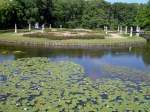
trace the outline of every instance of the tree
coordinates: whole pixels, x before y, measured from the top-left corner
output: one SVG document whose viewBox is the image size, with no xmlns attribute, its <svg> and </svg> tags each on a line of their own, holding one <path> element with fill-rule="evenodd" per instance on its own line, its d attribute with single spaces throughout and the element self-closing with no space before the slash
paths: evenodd
<svg viewBox="0 0 150 112">
<path fill-rule="evenodd" d="M 75 27 L 80 25 L 81 21 L 82 14 L 84 9 L 85 9 L 84 5 L 85 1 L 83 0 L 54 0 L 53 12 L 53 16 L 56 21 L 55 22 L 55 26 L 59 26 L 61 24 L 66 27 Z"/>
<path fill-rule="evenodd" d="M 88 28 L 98 28 L 102 27 L 101 28 L 105 25 L 108 25 L 108 8 L 105 8 L 109 5 L 106 3 L 107 2 L 96 0 L 92 1 L 87 1 L 86 4 L 86 11 L 85 9 L 82 17 L 82 26 Z"/>
<path fill-rule="evenodd" d="M 139 8 L 140 5 L 139 4 L 135 4 L 134 2 L 134 4 L 122 3 L 114 3 L 112 6 L 112 12 L 110 12 L 114 15 L 112 15 L 114 20 L 115 26 L 119 25 L 126 26 L 136 26 L 136 22 L 135 19 L 137 15 Z"/>
<path fill-rule="evenodd" d="M 7 0 L 1 4 L 0 9 L 0 20 L 1 28 L 10 27 L 14 26 L 15 23 L 20 23 L 21 19 L 23 16 L 23 11 L 22 13 L 23 9 L 22 7 L 19 3 L 18 5 L 18 2 L 14 0 L 14 1 Z"/>
<path fill-rule="evenodd" d="M 136 18 L 137 23 L 141 25 L 140 26 L 147 29 L 148 30 L 150 30 L 150 2 L 149 0 L 148 4 L 142 6 L 141 9 L 138 14 Z"/>
<path fill-rule="evenodd" d="M 38 0 L 17 0 L 23 8 L 24 9 L 23 12 L 24 16 L 22 22 L 24 21 L 26 23 L 36 23 L 34 22 L 39 21 L 39 15 L 40 17 L 38 6 L 37 8 L 37 4 L 36 1 Z"/>
<path fill-rule="evenodd" d="M 39 17 L 41 18 L 39 18 L 41 23 L 51 23 L 52 19 L 51 21 L 52 15 L 52 0 L 36 0 L 37 7 L 39 11 L 38 14 L 39 12 Z"/>
<path fill-rule="evenodd" d="M 112 28 L 117 28 L 118 25 L 126 26 L 134 26 L 139 25 L 143 27 L 148 29 L 150 25 L 150 1 L 146 4 L 135 4 L 123 3 L 119 3 L 109 4 L 111 3 L 104 1 L 106 0 L 0 0 L 0 29 L 9 28 L 15 27 L 14 26 L 14 24 L 17 23 L 19 27 L 23 28 L 24 27 L 29 23 L 33 23 L 38 22 L 42 24 L 51 24 L 55 27 L 58 27 L 59 25 L 63 25 L 63 27 L 76 28 L 76 27 L 91 28 L 102 28 L 106 25 Z"/>
</svg>

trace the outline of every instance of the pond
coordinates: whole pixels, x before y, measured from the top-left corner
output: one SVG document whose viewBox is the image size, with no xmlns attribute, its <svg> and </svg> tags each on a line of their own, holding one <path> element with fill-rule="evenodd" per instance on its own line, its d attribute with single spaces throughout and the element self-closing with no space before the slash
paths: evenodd
<svg viewBox="0 0 150 112">
<path fill-rule="evenodd" d="M 16 47 L 0 45 L 0 83 L 1 87 L 0 96 L 0 112 L 10 112 L 13 110 L 16 112 L 20 112 L 24 111 L 31 112 L 101 112 L 150 112 L 149 104 L 150 106 L 150 44 L 144 45 L 146 46 L 135 48 L 104 49 L 48 49 L 34 48 Z M 18 60 L 16 61 L 9 62 L 9 60 Z M 47 57 L 45 58 L 38 58 L 40 57 Z"/>
<path fill-rule="evenodd" d="M 34 48 L 16 47 L 0 45 L 0 62 L 2 62 L 8 60 L 15 60 L 20 58 L 37 57 L 48 57 L 50 60 L 55 61 L 71 61 L 76 63 L 79 64 L 84 67 L 85 71 L 91 78 L 95 79 L 99 77 L 103 77 L 102 70 L 101 68 L 100 70 L 101 65 L 110 65 L 121 66 L 136 69 L 143 71 L 150 71 L 150 45 L 148 44 L 143 47 L 135 48 L 129 48 L 109 49 L 52 49 Z"/>
</svg>

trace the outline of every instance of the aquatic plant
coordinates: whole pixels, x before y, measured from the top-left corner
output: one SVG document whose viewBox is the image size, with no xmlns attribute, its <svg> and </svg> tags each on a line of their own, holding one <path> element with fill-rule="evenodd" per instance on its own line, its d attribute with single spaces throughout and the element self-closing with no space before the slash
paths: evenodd
<svg viewBox="0 0 150 112">
<path fill-rule="evenodd" d="M 150 81 L 150 76 L 149 71 L 144 71 L 132 68 L 121 66 L 107 64 L 103 64 L 102 66 L 101 64 L 101 69 L 103 70 L 103 74 L 109 75 L 109 77 L 116 78 L 116 77 L 121 79 L 123 80 L 127 80 L 125 81 L 129 80 L 132 81 L 139 83 L 143 81 L 144 81 L 149 83 Z"/>
<path fill-rule="evenodd" d="M 0 112 L 12 112 L 12 110 L 15 112 L 20 112 L 24 111 L 29 112 L 85 112 L 113 112 L 138 111 L 149 112 L 149 106 L 150 102 L 149 97 L 150 87 L 144 81 L 140 84 L 135 83 L 130 81 L 124 81 L 120 79 L 113 79 L 115 80 L 104 78 L 103 79 L 91 80 L 90 78 L 86 77 L 83 69 L 80 65 L 70 62 L 54 62 L 50 61 L 46 58 L 27 58 L 21 59 L 15 61 L 5 62 L 0 65 L 0 83 L 1 87 L 0 96 Z"/>
</svg>

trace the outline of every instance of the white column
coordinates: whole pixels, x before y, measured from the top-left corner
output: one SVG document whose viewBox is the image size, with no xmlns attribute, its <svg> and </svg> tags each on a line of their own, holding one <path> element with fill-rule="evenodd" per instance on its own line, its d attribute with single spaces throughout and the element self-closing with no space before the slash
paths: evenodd
<svg viewBox="0 0 150 112">
<path fill-rule="evenodd" d="M 139 26 L 139 35 L 140 37 L 141 28 Z"/>
<path fill-rule="evenodd" d="M 108 27 L 106 25 L 105 30 L 106 34 L 108 34 Z"/>
<path fill-rule="evenodd" d="M 130 30 L 130 37 L 134 36 L 133 35 L 133 27 L 131 27 Z"/>
<path fill-rule="evenodd" d="M 31 24 L 29 22 L 29 31 L 31 31 Z"/>
<path fill-rule="evenodd" d="M 15 33 L 17 33 L 17 24 L 15 24 Z"/>
<path fill-rule="evenodd" d="M 128 26 L 126 26 L 125 29 L 125 34 L 128 34 Z"/>
<path fill-rule="evenodd" d="M 138 36 L 139 38 L 140 32 L 139 34 L 140 30 L 139 26 L 137 26 L 136 29 L 136 36 Z"/>
<path fill-rule="evenodd" d="M 44 23 L 42 26 L 42 33 L 44 33 L 45 27 Z"/>
</svg>

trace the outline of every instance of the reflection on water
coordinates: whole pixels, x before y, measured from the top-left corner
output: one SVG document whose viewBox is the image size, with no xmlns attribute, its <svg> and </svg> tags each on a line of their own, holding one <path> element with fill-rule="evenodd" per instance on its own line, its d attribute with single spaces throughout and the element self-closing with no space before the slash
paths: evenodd
<svg viewBox="0 0 150 112">
<path fill-rule="evenodd" d="M 96 78 L 102 75 L 100 67 L 103 64 L 107 64 L 119 66 L 126 66 L 130 68 L 143 70 L 145 71 L 149 71 L 150 69 L 150 45 L 147 45 L 141 48 L 120 49 L 116 49 L 110 50 L 111 49 L 106 50 L 98 49 L 74 49 L 51 49 L 31 48 L 18 47 L 6 46 L 2 46 L 1 44 L 0 49 L 0 62 L 7 60 L 13 60 L 21 58 L 32 57 L 47 57 L 51 60 L 58 61 L 63 60 L 72 61 L 79 64 L 83 66 L 87 74 L 91 76 L 89 77 Z"/>
</svg>

